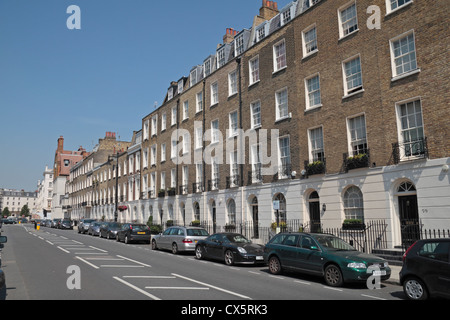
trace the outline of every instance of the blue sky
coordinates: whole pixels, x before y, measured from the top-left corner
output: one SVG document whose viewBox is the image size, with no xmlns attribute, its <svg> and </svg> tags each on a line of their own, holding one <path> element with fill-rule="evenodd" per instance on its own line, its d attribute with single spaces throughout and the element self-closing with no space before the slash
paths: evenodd
<svg viewBox="0 0 450 320">
<path fill-rule="evenodd" d="M 80 145 L 90 151 L 106 131 L 116 132 L 122 140 L 130 140 L 134 130 L 140 130 L 142 118 L 153 110 L 155 101 L 160 105 L 171 81 L 187 76 L 194 65 L 201 64 L 206 57 L 214 52 L 216 47 L 229 27 L 239 30 L 251 27 L 253 18 L 259 11 L 262 0 L 230 0 L 222 1 L 200 0 L 185 1 L 117 0 L 0 0 L 0 151 L 0 187 L 34 191 L 46 165 L 52 168 L 58 137 L 64 136 L 66 150 L 76 150 Z M 78 5 L 81 10 L 81 30 L 69 30 L 65 24 L 69 16 L 66 12 L 69 5 Z M 278 1 L 278 7 L 282 8 L 291 1 Z"/>
</svg>

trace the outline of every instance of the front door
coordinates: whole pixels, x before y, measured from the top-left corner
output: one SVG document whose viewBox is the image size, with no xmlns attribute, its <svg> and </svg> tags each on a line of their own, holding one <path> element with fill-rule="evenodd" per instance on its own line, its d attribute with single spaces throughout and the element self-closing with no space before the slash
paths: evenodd
<svg viewBox="0 0 450 320">
<path fill-rule="evenodd" d="M 312 233 L 321 232 L 320 208 L 320 201 L 318 193 L 315 191 L 310 195 L 309 199 L 309 203 L 310 223 L 310 230 Z"/>
<path fill-rule="evenodd" d="M 399 196 L 399 211 L 400 215 L 401 229 L 402 243 L 405 248 L 409 248 L 414 242 L 420 239 L 420 229 L 419 220 L 417 199 L 417 195 L 409 195 L 405 196 Z"/>
</svg>

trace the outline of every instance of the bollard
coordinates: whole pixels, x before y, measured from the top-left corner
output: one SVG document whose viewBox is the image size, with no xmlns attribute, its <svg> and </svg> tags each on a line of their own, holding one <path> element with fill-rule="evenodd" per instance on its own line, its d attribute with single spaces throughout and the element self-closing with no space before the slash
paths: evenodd
<svg viewBox="0 0 450 320">
<path fill-rule="evenodd" d="M 36 227 L 36 231 L 37 229 L 39 232 L 40 228 L 40 224 L 38 223 Z"/>
</svg>

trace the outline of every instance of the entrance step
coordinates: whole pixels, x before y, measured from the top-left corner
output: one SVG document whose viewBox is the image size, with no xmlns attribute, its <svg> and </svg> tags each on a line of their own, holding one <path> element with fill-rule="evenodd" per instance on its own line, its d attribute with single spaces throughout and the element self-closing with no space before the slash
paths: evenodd
<svg viewBox="0 0 450 320">
<path fill-rule="evenodd" d="M 374 249 L 372 250 L 372 254 L 380 257 L 388 261 L 390 265 L 401 266 L 402 266 L 403 262 L 403 257 L 404 251 L 400 248 L 394 248 L 392 249 Z"/>
</svg>

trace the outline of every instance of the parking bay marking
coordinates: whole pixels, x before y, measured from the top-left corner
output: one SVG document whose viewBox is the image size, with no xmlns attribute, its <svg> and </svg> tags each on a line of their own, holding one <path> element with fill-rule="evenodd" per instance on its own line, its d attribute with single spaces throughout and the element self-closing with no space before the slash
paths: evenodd
<svg viewBox="0 0 450 320">
<path fill-rule="evenodd" d="M 196 280 L 180 275 L 173 273 L 171 274 L 182 279 L 183 279 L 202 285 L 208 287 L 233 295 L 246 299 L 250 299 L 251 301 L 251 298 L 241 294 L 231 291 L 218 287 L 202 282 Z"/>
</svg>

